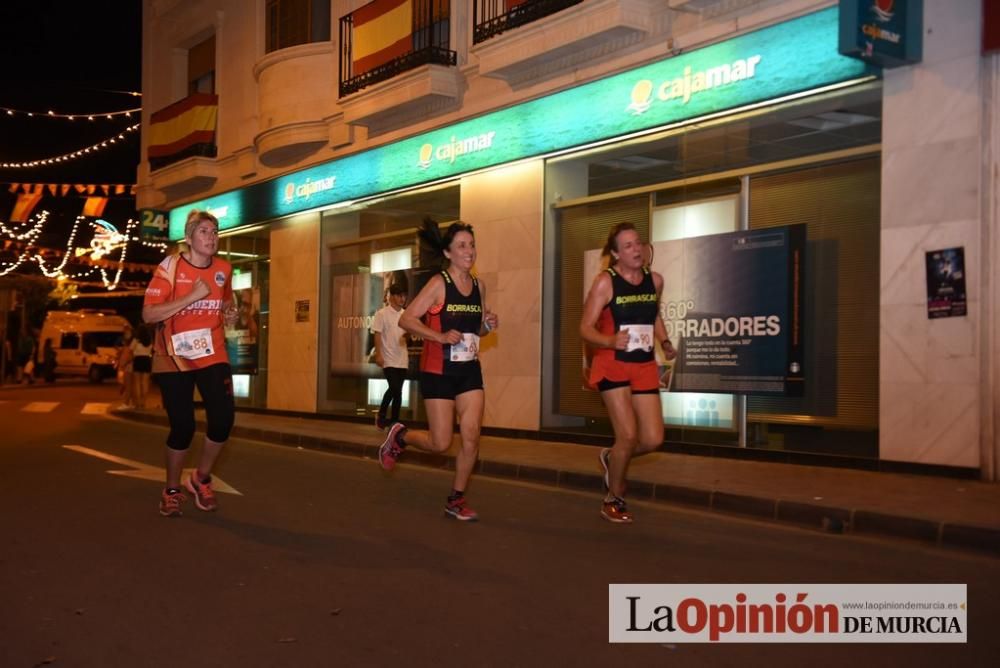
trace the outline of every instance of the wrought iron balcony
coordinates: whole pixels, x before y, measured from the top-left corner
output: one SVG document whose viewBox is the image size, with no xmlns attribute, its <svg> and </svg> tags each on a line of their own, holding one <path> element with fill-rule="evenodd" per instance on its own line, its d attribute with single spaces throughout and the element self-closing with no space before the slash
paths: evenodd
<svg viewBox="0 0 1000 668">
<path fill-rule="evenodd" d="M 582 2 L 584 0 L 473 0 L 473 43 L 478 44 L 504 32 L 530 23 Z"/>
<path fill-rule="evenodd" d="M 457 62 L 457 53 L 450 49 L 450 0 L 411 0 L 412 14 L 409 23 L 409 32 L 397 22 L 382 21 L 397 10 L 400 3 L 383 0 L 376 0 L 340 18 L 340 34 L 339 91 L 342 98 L 377 83 L 391 79 L 402 73 L 427 64 L 454 66 Z M 379 36 L 374 41 L 369 37 L 375 34 Z M 387 35 L 397 38 L 394 42 Z M 384 11 L 384 6 L 392 11 Z"/>
</svg>

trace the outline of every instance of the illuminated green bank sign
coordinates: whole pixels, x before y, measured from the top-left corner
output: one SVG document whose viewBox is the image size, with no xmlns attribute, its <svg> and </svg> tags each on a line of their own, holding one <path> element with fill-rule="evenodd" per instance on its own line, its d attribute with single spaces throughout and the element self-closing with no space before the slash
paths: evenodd
<svg viewBox="0 0 1000 668">
<path fill-rule="evenodd" d="M 643 67 L 330 162 L 173 209 L 170 218 L 170 238 L 182 237 L 184 216 L 193 208 L 208 209 L 218 217 L 223 230 L 462 174 L 466 172 L 609 139 L 865 76 L 872 72 L 864 62 L 838 54 L 838 13 L 835 7 Z"/>
</svg>

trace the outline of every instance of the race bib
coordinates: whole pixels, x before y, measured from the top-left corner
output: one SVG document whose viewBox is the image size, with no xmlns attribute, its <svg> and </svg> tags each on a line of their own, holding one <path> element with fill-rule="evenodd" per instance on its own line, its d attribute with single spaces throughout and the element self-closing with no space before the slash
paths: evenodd
<svg viewBox="0 0 1000 668">
<path fill-rule="evenodd" d="M 629 325 L 623 325 L 622 328 L 628 328 L 629 340 L 626 348 L 626 352 L 638 350 L 649 351 L 653 351 L 654 331 L 654 325 L 639 325 L 631 324 Z"/>
<path fill-rule="evenodd" d="M 185 359 L 194 360 L 209 356 L 214 352 L 213 347 L 211 330 L 206 328 L 173 334 L 171 338 L 174 354 Z"/>
<path fill-rule="evenodd" d="M 467 362 L 476 360 L 478 356 L 479 344 L 480 337 L 476 334 L 472 333 L 462 333 L 463 339 L 459 343 L 451 344 L 450 349 L 450 360 L 453 362 Z"/>
</svg>

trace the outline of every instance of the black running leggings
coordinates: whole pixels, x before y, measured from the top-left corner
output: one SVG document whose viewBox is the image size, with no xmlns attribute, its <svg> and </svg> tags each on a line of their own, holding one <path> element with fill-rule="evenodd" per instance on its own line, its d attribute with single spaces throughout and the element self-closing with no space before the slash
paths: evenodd
<svg viewBox="0 0 1000 668">
<path fill-rule="evenodd" d="M 234 423 L 235 408 L 230 364 L 220 363 L 205 368 L 181 372 L 157 373 L 156 379 L 160 387 L 164 406 L 168 416 L 170 427 L 167 444 L 170 449 L 183 451 L 189 448 L 196 429 L 194 399 L 194 390 L 196 386 L 201 396 L 205 407 L 207 422 L 206 437 L 217 444 L 227 441 Z"/>
<path fill-rule="evenodd" d="M 402 403 L 402 389 L 407 373 L 407 369 L 390 367 L 383 367 L 385 377 L 388 382 L 388 388 L 383 396 L 380 408 L 379 415 L 383 418 L 390 417 L 391 420 L 395 422 L 399 420 L 400 411 Z M 392 409 L 391 415 L 387 416 L 387 410 L 391 403 Z"/>
</svg>

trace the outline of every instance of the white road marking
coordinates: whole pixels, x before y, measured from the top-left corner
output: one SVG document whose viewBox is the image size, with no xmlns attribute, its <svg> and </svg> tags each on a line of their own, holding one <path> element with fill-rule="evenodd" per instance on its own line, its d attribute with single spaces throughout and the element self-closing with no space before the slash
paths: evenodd
<svg viewBox="0 0 1000 668">
<path fill-rule="evenodd" d="M 102 415 L 106 414 L 111 403 L 87 402 L 81 411 L 81 414 L 96 415 Z"/>
<path fill-rule="evenodd" d="M 31 402 L 21 409 L 24 412 L 47 413 L 53 411 L 58 406 L 60 402 Z"/>
<path fill-rule="evenodd" d="M 150 465 L 133 460 L 123 458 L 79 445 L 62 445 L 67 449 L 115 463 L 120 465 L 127 466 L 133 470 L 108 470 L 108 474 L 156 481 L 162 483 L 165 479 L 166 472 L 164 468 Z M 214 491 L 243 496 L 242 494 L 213 474 L 212 479 L 212 486 Z M 185 469 L 182 475 L 182 479 L 194 469 Z"/>
</svg>

